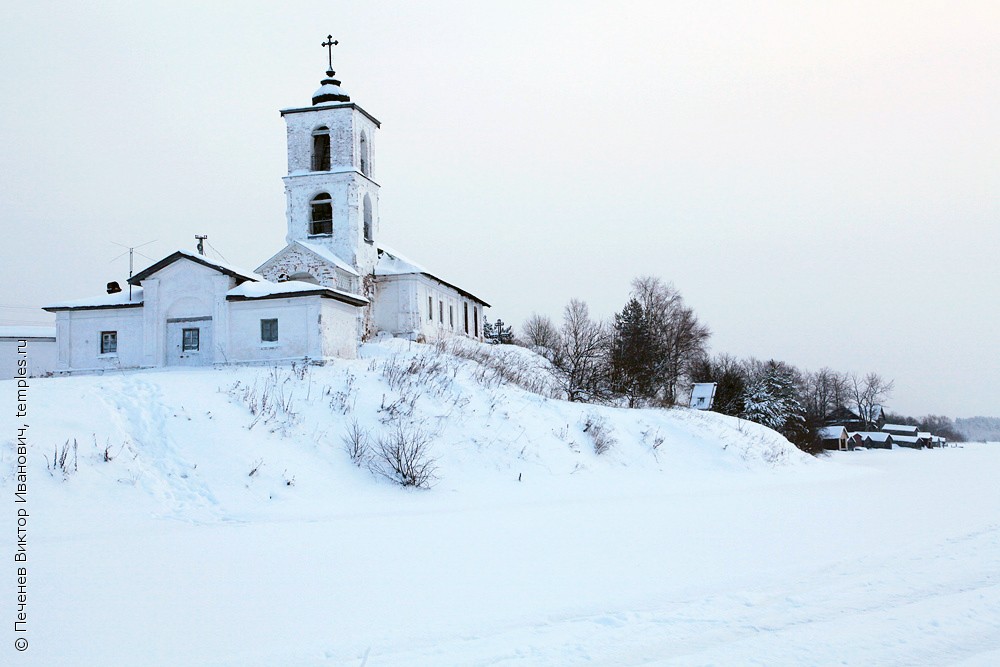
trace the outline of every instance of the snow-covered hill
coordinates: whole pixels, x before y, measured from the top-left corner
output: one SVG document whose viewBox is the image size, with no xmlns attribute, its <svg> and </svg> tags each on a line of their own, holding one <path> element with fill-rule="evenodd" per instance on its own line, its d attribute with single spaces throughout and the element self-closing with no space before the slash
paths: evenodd
<svg viewBox="0 0 1000 667">
<path fill-rule="evenodd" d="M 693 473 L 802 464 L 809 460 L 778 434 L 748 422 L 690 410 L 629 410 L 569 403 L 545 397 L 556 394 L 542 358 L 522 348 L 466 344 L 450 349 L 393 340 L 365 346 L 361 359 L 316 366 L 248 367 L 141 372 L 33 380 L 30 392 L 30 444 L 35 468 L 51 468 L 53 458 L 66 458 L 53 477 L 52 497 L 85 491 L 111 502 L 187 521 L 281 517 L 322 516 L 349 502 L 388 492 L 388 479 L 353 464 L 344 447 L 350 433 L 359 431 L 373 449 L 381 437 L 401 429 L 407 437 L 423 437 L 434 469 L 433 492 L 489 487 L 497 494 L 514 484 L 545 485 L 569 476 L 599 477 L 610 474 L 661 475 L 664 485 Z M 2 474 L 9 479 L 13 469 L 8 457 Z"/>
<path fill-rule="evenodd" d="M 993 665 L 999 655 L 1000 591 L 994 564 L 1000 560 L 999 446 L 836 453 L 822 461 L 806 457 L 772 431 L 736 420 L 685 410 L 623 410 L 552 400 L 543 360 L 522 349 L 470 347 L 454 353 L 392 341 L 365 348 L 363 359 L 317 367 L 183 370 L 32 380 L 25 419 L 3 414 L 0 466 L 7 554 L 24 554 L 0 573 L 13 583 L 24 566 L 26 602 L 3 602 L 9 623 L 24 612 L 24 627 L 0 647 L 0 665 L 271 667 L 502 665 L 562 667 L 568 665 Z M 353 430 L 376 442 L 402 425 L 409 437 L 427 437 L 438 479 L 430 491 L 405 489 L 351 461 L 343 440 Z M 16 503 L 14 435 L 26 423 L 28 446 L 25 503 Z M 0 383 L 0 395 L 16 396 L 14 382 Z"/>
</svg>

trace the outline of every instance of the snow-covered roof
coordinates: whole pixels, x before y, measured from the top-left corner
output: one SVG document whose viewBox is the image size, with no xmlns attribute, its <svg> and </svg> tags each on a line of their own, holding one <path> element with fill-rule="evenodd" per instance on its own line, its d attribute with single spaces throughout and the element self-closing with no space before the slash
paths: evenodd
<svg viewBox="0 0 1000 667">
<path fill-rule="evenodd" d="M 310 243 L 305 241 L 297 240 L 293 242 L 297 244 L 329 262 L 338 268 L 352 275 L 356 276 L 360 275 L 356 269 L 348 263 L 335 255 L 332 251 L 322 245 Z"/>
<path fill-rule="evenodd" d="M 895 436 L 889 433 L 881 432 L 850 432 L 848 436 L 852 439 L 858 436 L 862 439 L 869 439 L 874 442 L 886 442 L 891 438 L 896 439 L 900 436 Z"/>
<path fill-rule="evenodd" d="M 131 296 L 128 289 L 112 294 L 106 294 L 82 299 L 58 302 L 44 306 L 44 310 L 51 312 L 62 310 L 85 309 L 124 308 L 141 306 L 143 302 L 143 289 L 139 287 L 131 287 Z"/>
<path fill-rule="evenodd" d="M 164 258 L 136 274 L 128 282 L 137 286 L 140 282 L 180 259 L 186 259 L 217 270 L 223 273 L 239 279 L 257 281 L 265 280 L 262 276 L 246 269 L 221 261 L 212 259 L 189 250 L 181 249 Z"/>
<path fill-rule="evenodd" d="M 892 435 L 893 439 L 897 442 L 901 442 L 913 444 L 918 444 L 919 440 L 916 436 L 896 435 Z"/>
<path fill-rule="evenodd" d="M 884 424 L 881 430 L 887 432 L 898 432 L 915 435 L 918 431 L 918 427 L 909 425 L 891 424 Z"/>
<path fill-rule="evenodd" d="M 930 439 L 933 437 L 931 432 L 922 432 L 922 431 L 917 433 L 917 437 L 921 439 Z"/>
<path fill-rule="evenodd" d="M 20 339 L 37 338 L 54 338 L 56 335 L 56 327 L 52 326 L 28 325 L 23 326 L 0 326 L 0 338 L 16 338 Z"/>
<path fill-rule="evenodd" d="M 818 432 L 820 438 L 825 440 L 830 439 L 839 439 L 846 430 L 843 426 L 824 426 L 819 429 Z"/>
<path fill-rule="evenodd" d="M 273 282 L 264 280 L 255 282 L 245 282 L 227 292 L 227 300 L 243 300 L 309 296 L 321 296 L 338 300 L 355 305 L 364 305 L 368 303 L 368 299 L 359 295 L 302 281 L 293 281 Z"/>
<path fill-rule="evenodd" d="M 426 274 L 430 275 L 426 268 L 407 258 L 400 253 L 381 244 L 378 248 L 379 254 L 379 258 L 375 268 L 376 275 L 385 275 Z"/>
<path fill-rule="evenodd" d="M 384 245 L 379 245 L 378 250 L 379 258 L 374 269 L 375 275 L 387 277 L 407 275 L 424 275 L 444 285 L 449 287 L 487 307 L 490 305 L 482 299 L 463 289 L 429 272 L 422 266 Z"/>
</svg>

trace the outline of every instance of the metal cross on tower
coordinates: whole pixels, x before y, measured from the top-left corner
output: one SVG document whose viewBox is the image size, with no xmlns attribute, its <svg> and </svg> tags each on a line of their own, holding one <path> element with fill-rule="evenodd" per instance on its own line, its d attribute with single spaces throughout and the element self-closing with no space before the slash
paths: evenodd
<svg viewBox="0 0 1000 667">
<path fill-rule="evenodd" d="M 338 45 L 339 41 L 333 40 L 332 35 L 328 35 L 327 41 L 320 45 L 328 48 L 328 69 L 332 71 L 333 70 L 332 63 L 332 46 Z"/>
</svg>

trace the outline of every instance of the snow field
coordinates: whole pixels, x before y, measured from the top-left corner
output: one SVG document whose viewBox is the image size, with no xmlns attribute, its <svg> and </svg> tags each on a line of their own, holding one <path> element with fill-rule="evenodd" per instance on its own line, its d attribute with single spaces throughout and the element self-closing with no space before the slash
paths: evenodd
<svg viewBox="0 0 1000 667">
<path fill-rule="evenodd" d="M 393 341 L 364 348 L 364 358 L 306 370 L 255 368 L 152 372 L 39 380 L 31 386 L 30 648 L 15 665 L 605 665 L 812 664 L 985 665 L 1000 652 L 1000 495 L 995 491 L 1000 447 L 981 445 L 962 449 L 839 453 L 818 461 L 804 456 L 773 432 L 737 420 L 684 410 L 636 411 L 566 404 L 491 379 L 488 366 L 430 349 Z M 440 479 L 430 491 L 404 490 L 351 464 L 340 442 L 352 417 L 374 435 L 400 417 L 430 433 Z M 503 365 L 522 369 L 521 383 L 545 382 L 538 358 L 521 349 Z M 77 439 L 76 471 L 50 474 L 51 449 Z M 600 456 L 584 427 L 597 418 L 615 443 Z M 10 447 L 0 460 L 0 487 L 10 497 Z M 282 398 L 263 410 L 261 397 L 268 382 Z M 397 373 L 435 363 L 441 372 Z"/>
</svg>

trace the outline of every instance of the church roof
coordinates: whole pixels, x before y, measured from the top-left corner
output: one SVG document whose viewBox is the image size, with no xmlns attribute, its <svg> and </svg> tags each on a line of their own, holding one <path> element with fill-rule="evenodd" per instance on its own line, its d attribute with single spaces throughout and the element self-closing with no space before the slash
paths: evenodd
<svg viewBox="0 0 1000 667">
<path fill-rule="evenodd" d="M 299 113 L 313 112 L 320 109 L 343 108 L 350 108 L 356 110 L 374 123 L 376 127 L 381 128 L 381 122 L 368 112 L 354 102 L 347 102 L 339 103 L 329 102 L 314 106 L 306 107 L 297 107 L 281 109 L 280 113 L 282 116 Z"/>
<path fill-rule="evenodd" d="M 378 249 L 379 258 L 374 269 L 375 276 L 391 277 L 405 275 L 423 275 L 457 291 L 464 296 L 476 301 L 486 307 L 490 305 L 482 299 L 465 290 L 434 275 L 420 265 L 405 257 L 399 253 L 384 246 L 380 245 Z"/>
<path fill-rule="evenodd" d="M 354 267 L 337 256 L 330 250 L 324 246 L 307 242 L 305 241 L 297 240 L 292 243 L 297 244 L 336 266 L 338 268 L 354 276 L 361 276 Z"/>
<path fill-rule="evenodd" d="M 186 259 L 213 269 L 240 280 L 264 281 L 262 276 L 225 262 L 214 260 L 194 252 L 182 249 L 177 251 L 134 275 L 128 282 L 136 286 L 143 280 L 153 275 L 173 263 L 181 259 Z"/>
<path fill-rule="evenodd" d="M 120 308 L 141 307 L 143 303 L 143 291 L 141 287 L 134 287 L 130 296 L 127 290 L 111 294 L 103 294 L 98 296 L 75 300 L 65 301 L 47 305 L 42 308 L 49 312 L 83 309 L 101 309 Z"/>
<path fill-rule="evenodd" d="M 330 298 L 357 306 L 367 305 L 369 302 L 367 298 L 341 290 L 325 287 L 302 281 L 290 281 L 276 282 L 265 281 L 253 282 L 247 281 L 227 291 L 227 300 L 239 301 L 246 300 L 299 297 L 304 296 L 319 296 Z"/>
</svg>

